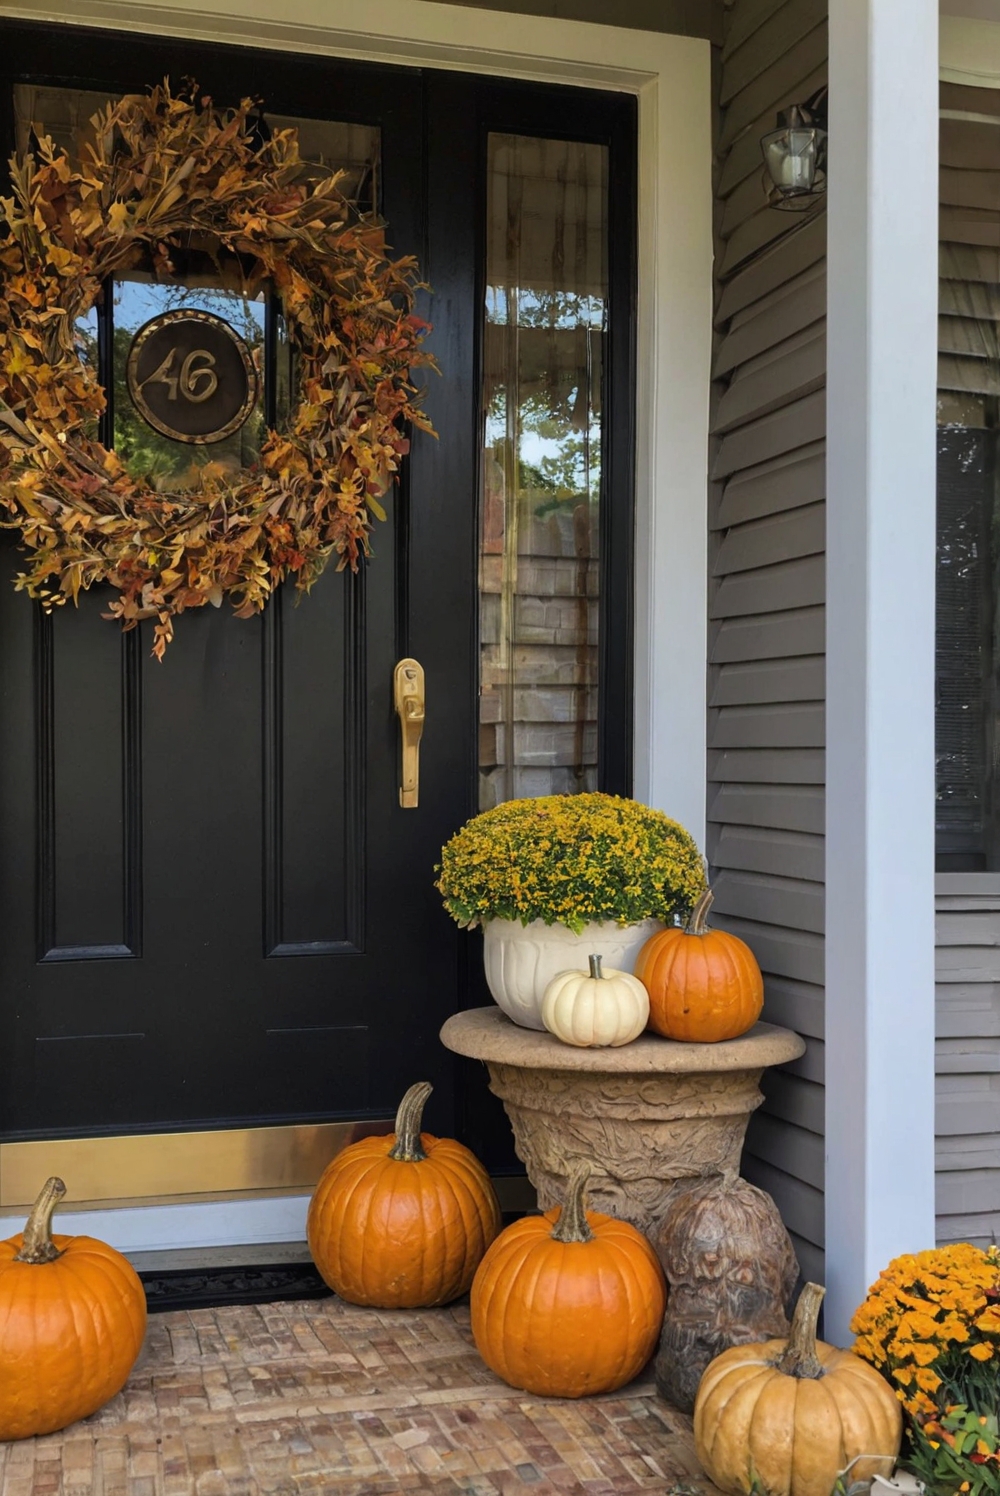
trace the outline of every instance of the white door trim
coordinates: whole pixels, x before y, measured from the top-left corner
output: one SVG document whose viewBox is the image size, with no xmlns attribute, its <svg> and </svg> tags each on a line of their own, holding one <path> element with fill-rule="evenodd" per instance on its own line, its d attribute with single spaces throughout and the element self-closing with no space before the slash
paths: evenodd
<svg viewBox="0 0 1000 1496">
<path fill-rule="evenodd" d="M 290 1195 L 260 1198 L 223 1198 L 201 1203 L 186 1201 L 176 1203 L 76 1210 L 71 1205 L 57 1213 L 54 1224 L 58 1234 L 92 1236 L 107 1241 L 124 1253 L 157 1251 L 169 1248 L 212 1248 L 248 1244 L 277 1244 L 304 1240 L 309 1195 Z M 0 1239 L 7 1239 L 23 1229 L 24 1212 L 0 1215 Z"/>
<path fill-rule="evenodd" d="M 706 780 L 707 533 L 706 502 L 712 299 L 711 46 L 703 39 L 475 9 L 423 0 L 219 0 L 211 11 L 198 0 L 149 3 L 145 0 L 4 0 L 4 16 L 329 55 L 609 88 L 636 94 L 639 108 L 639 248 L 637 449 L 635 795 L 679 819 L 704 845 Z M 160 1245 L 193 1245 L 191 1212 L 215 1206 L 185 1206 L 174 1227 L 158 1214 Z M 132 1232 L 136 1210 L 117 1228 L 109 1211 L 101 1216 L 106 1236 Z M 212 1236 L 214 1243 L 249 1240 L 241 1217 L 240 1236 Z"/>
</svg>

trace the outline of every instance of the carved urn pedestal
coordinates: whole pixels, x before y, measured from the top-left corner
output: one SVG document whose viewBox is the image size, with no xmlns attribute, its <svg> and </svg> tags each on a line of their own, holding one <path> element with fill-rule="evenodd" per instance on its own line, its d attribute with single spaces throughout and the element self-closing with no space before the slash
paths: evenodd
<svg viewBox="0 0 1000 1496">
<path fill-rule="evenodd" d="M 449 1050 L 487 1063 L 492 1091 L 502 1099 L 513 1128 L 516 1147 L 544 1210 L 561 1203 L 573 1162 L 586 1157 L 595 1168 L 587 1194 L 591 1208 L 628 1221 L 652 1239 L 676 1191 L 705 1178 L 736 1179 L 747 1123 L 763 1099 L 758 1085 L 764 1068 L 789 1062 L 804 1053 L 804 1042 L 796 1033 L 762 1022 L 738 1039 L 711 1044 L 679 1043 L 648 1034 L 621 1048 L 584 1049 L 566 1045 L 549 1034 L 516 1026 L 493 1006 L 458 1013 L 445 1022 L 440 1037 Z"/>
</svg>

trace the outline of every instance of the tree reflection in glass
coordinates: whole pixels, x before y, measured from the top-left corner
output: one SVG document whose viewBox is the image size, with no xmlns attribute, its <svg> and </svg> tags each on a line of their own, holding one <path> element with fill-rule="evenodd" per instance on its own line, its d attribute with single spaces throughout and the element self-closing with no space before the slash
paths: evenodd
<svg viewBox="0 0 1000 1496">
<path fill-rule="evenodd" d="M 486 808 L 514 796 L 593 790 L 597 781 L 599 519 L 602 439 L 602 373 L 607 301 L 607 154 L 604 146 L 493 134 L 490 138 L 487 273 L 484 337 L 485 418 L 480 566 L 481 615 L 480 806 Z"/>
</svg>

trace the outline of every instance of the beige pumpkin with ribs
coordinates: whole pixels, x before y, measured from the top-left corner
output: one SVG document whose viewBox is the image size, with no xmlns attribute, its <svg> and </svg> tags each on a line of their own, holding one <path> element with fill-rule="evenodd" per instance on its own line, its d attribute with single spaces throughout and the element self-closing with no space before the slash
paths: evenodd
<svg viewBox="0 0 1000 1496">
<path fill-rule="evenodd" d="M 634 975 L 617 969 L 602 970 L 602 956 L 593 953 L 589 957 L 590 975 L 580 971 L 563 971 L 546 986 L 540 1014 L 545 1028 L 562 1042 L 579 1047 L 616 1047 L 632 1042 L 644 1031 L 649 1017 L 649 999 L 645 987 Z"/>
<path fill-rule="evenodd" d="M 889 1475 L 900 1445 L 902 1426 L 900 1403 L 882 1376 L 853 1353 L 816 1340 L 816 1325 L 824 1289 L 807 1283 L 798 1301 L 789 1338 L 734 1347 L 711 1361 L 701 1381 L 694 1410 L 694 1432 L 698 1456 L 711 1480 L 724 1492 L 737 1496 L 760 1488 L 772 1496 L 831 1496 L 839 1474 L 861 1455 L 882 1457 L 860 1460 L 851 1467 L 848 1483 Z"/>
</svg>

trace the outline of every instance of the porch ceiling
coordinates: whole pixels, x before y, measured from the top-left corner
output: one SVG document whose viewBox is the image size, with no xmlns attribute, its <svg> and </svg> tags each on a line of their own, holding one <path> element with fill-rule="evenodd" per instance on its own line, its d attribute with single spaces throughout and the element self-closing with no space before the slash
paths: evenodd
<svg viewBox="0 0 1000 1496">
<path fill-rule="evenodd" d="M 707 38 L 721 44 L 724 0 L 446 0 L 446 2 L 472 8 L 498 10 L 563 19 L 615 25 L 623 27 Z"/>
</svg>

